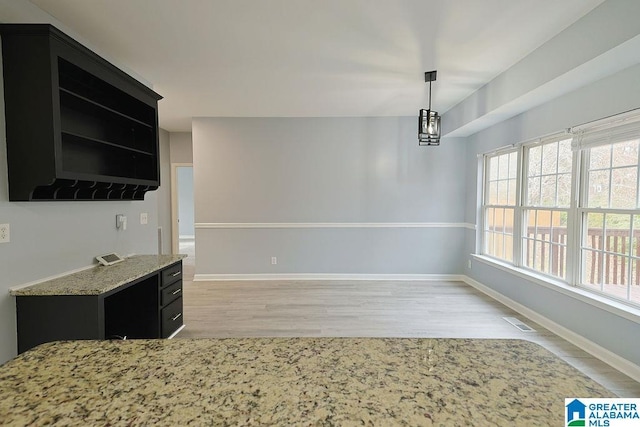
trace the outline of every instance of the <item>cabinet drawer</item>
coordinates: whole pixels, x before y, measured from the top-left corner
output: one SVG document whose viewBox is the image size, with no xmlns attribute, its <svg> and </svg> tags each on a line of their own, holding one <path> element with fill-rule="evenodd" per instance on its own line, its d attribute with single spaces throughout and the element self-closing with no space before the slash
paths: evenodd
<svg viewBox="0 0 640 427">
<path fill-rule="evenodd" d="M 162 281 L 161 286 L 163 287 L 170 284 L 182 279 L 182 263 L 180 262 L 162 271 Z"/>
<path fill-rule="evenodd" d="M 179 281 L 162 289 L 161 294 L 161 304 L 163 307 L 175 299 L 182 296 L 182 281 Z"/>
<path fill-rule="evenodd" d="M 183 299 L 180 297 L 174 301 L 162 310 L 162 338 L 167 338 L 180 327 L 182 326 L 183 322 Z"/>
</svg>

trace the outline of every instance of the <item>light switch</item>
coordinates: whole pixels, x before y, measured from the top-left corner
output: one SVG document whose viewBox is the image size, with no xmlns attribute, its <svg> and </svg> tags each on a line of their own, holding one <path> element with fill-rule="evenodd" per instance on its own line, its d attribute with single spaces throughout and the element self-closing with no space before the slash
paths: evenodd
<svg viewBox="0 0 640 427">
<path fill-rule="evenodd" d="M 144 225 L 148 223 L 148 213 L 141 213 L 140 216 L 140 224 L 142 224 Z"/>
<path fill-rule="evenodd" d="M 127 218 L 126 216 L 122 214 L 118 214 L 117 216 L 116 214 L 116 228 L 119 229 L 126 230 L 127 226 Z"/>
</svg>

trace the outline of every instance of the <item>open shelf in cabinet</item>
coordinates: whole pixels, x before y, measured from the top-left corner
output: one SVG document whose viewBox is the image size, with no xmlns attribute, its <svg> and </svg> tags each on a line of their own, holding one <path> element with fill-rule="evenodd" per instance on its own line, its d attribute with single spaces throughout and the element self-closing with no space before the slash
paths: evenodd
<svg viewBox="0 0 640 427">
<path fill-rule="evenodd" d="M 91 139 L 100 140 L 124 147 L 138 150 L 149 153 L 153 150 L 153 144 L 155 140 L 154 129 L 150 126 L 129 118 L 111 110 L 103 108 L 92 102 L 65 91 L 61 90 L 60 97 L 61 131 L 86 136 Z"/>
<path fill-rule="evenodd" d="M 129 149 L 112 144 L 101 142 L 97 140 L 80 137 L 73 134 L 62 133 L 62 169 L 68 173 L 84 174 L 87 178 L 98 176 L 99 180 L 104 180 L 108 177 L 120 177 L 153 181 L 157 180 L 156 169 L 157 157 L 151 154 Z"/>
<path fill-rule="evenodd" d="M 158 306 L 159 302 L 158 295 L 158 275 L 154 275 L 125 289 L 104 298 L 105 339 L 126 339 L 144 338 L 148 339 L 160 337 L 159 327 L 160 323 Z"/>
<path fill-rule="evenodd" d="M 76 95 L 112 111 L 151 127 L 155 126 L 155 108 L 140 101 L 130 95 L 107 83 L 81 68 L 62 58 L 58 58 L 58 69 L 59 85 L 60 89 Z"/>
</svg>

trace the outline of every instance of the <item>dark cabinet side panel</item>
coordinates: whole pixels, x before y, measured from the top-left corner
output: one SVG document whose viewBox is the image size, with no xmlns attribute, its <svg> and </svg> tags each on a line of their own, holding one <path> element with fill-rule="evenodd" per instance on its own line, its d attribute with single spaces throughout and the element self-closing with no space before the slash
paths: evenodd
<svg viewBox="0 0 640 427">
<path fill-rule="evenodd" d="M 39 344 L 60 340 L 89 339 L 104 339 L 104 321 L 98 296 L 29 296 L 25 297 L 17 297 L 16 302 L 18 333 L 18 352 L 21 353 Z"/>
</svg>

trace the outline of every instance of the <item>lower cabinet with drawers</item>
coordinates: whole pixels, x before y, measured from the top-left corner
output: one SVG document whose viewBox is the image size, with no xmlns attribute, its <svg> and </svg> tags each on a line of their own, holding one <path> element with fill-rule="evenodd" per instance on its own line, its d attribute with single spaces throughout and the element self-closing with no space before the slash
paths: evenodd
<svg viewBox="0 0 640 427">
<path fill-rule="evenodd" d="M 161 337 L 168 338 L 183 326 L 183 321 L 182 314 L 183 310 L 182 287 L 182 262 L 163 270 L 161 277 L 160 305 L 161 311 Z"/>
<path fill-rule="evenodd" d="M 28 287 L 11 291 L 16 298 L 18 342 L 18 352 L 21 353 L 39 344 L 58 340 L 101 339 L 170 338 L 183 328 L 182 267 L 182 256 L 145 256 L 141 255 L 112 266 L 95 268 Z"/>
</svg>

